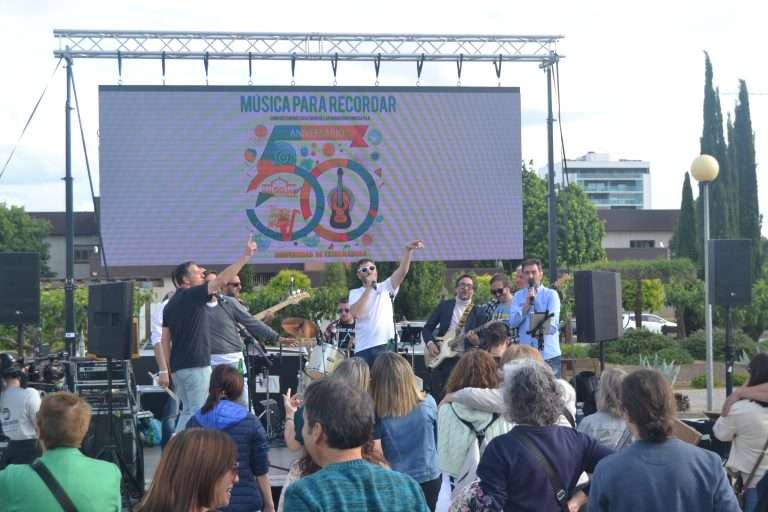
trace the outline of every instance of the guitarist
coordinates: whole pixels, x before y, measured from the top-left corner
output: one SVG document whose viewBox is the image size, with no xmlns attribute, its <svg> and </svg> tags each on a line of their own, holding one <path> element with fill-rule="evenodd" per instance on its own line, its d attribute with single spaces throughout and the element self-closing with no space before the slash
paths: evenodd
<svg viewBox="0 0 768 512">
<path fill-rule="evenodd" d="M 476 308 L 468 320 L 465 329 L 467 342 L 474 347 L 486 348 L 483 342 L 477 332 L 479 328 L 488 322 L 494 320 L 502 321 L 506 323 L 511 327 L 517 327 L 512 323 L 512 319 L 515 318 L 519 308 L 514 304 L 512 287 L 514 286 L 510 278 L 504 274 L 499 273 L 492 276 L 490 283 L 490 289 L 492 297 L 492 301 L 481 307 Z"/>
<path fill-rule="evenodd" d="M 461 320 L 464 316 L 465 311 L 472 302 L 475 285 L 474 279 L 468 273 L 459 277 L 456 282 L 456 293 L 455 298 L 442 301 L 428 319 L 422 331 L 422 336 L 427 351 L 433 357 L 439 354 L 440 348 L 434 340 L 435 334 L 441 337 L 449 333 L 459 332 L 463 327 Z M 444 393 L 444 388 L 450 374 L 464 351 L 464 344 L 460 343 L 457 347 L 457 356 L 445 359 L 440 365 L 430 371 L 430 392 L 438 404 Z"/>
</svg>

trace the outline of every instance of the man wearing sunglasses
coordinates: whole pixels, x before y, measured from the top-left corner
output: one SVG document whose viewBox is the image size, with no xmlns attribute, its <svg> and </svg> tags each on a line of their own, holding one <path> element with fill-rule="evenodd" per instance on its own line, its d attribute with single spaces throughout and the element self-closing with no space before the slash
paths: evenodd
<svg viewBox="0 0 768 512">
<path fill-rule="evenodd" d="M 389 278 L 378 284 L 378 277 L 375 263 L 370 259 L 361 259 L 356 266 L 356 273 L 362 284 L 360 288 L 350 290 L 349 295 L 350 311 L 356 322 L 355 356 L 363 358 L 371 367 L 377 355 L 384 351 L 388 342 L 395 337 L 393 302 L 400 285 L 409 271 L 410 264 L 413 251 L 421 249 L 425 246 L 421 240 L 415 240 L 407 243 L 398 267 Z"/>
<path fill-rule="evenodd" d="M 442 301 L 428 319 L 422 330 L 422 337 L 425 344 L 425 348 L 433 357 L 439 354 L 440 348 L 434 340 L 435 336 L 441 337 L 446 335 L 460 332 L 466 323 L 465 312 L 472 302 L 475 286 L 474 279 L 468 274 L 463 274 L 456 281 L 455 298 Z M 430 392 L 438 404 L 444 395 L 444 388 L 450 374 L 464 351 L 464 344 L 460 342 L 456 348 L 457 356 L 446 359 L 430 372 Z"/>
<path fill-rule="evenodd" d="M 355 321 L 350 312 L 350 307 L 347 297 L 343 297 L 339 299 L 337 311 L 338 317 L 336 321 L 330 323 L 326 329 L 325 334 L 326 342 L 335 344 L 338 348 L 348 352 L 354 347 L 355 331 Z"/>
<path fill-rule="evenodd" d="M 477 347 L 486 348 L 482 339 L 478 334 L 479 329 L 490 321 L 502 321 L 514 327 L 511 321 L 515 314 L 517 307 L 514 302 L 514 298 L 512 289 L 513 284 L 510 278 L 504 274 L 499 273 L 492 276 L 490 283 L 490 289 L 492 301 L 482 307 L 475 308 L 470 317 L 465 328 L 467 342 L 472 345 Z"/>
</svg>

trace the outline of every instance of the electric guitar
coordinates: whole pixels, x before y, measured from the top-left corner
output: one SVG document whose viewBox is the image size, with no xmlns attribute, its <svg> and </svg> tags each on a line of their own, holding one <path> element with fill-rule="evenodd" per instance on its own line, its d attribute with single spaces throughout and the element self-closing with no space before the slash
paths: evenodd
<svg viewBox="0 0 768 512">
<path fill-rule="evenodd" d="M 297 290 L 286 299 L 279 303 L 267 309 L 252 315 L 258 320 L 262 320 L 269 313 L 273 314 L 285 308 L 285 307 L 299 303 L 305 299 L 310 297 L 309 293 L 305 291 Z"/>
<path fill-rule="evenodd" d="M 349 192 L 343 188 L 342 180 L 343 176 L 343 170 L 340 166 L 337 170 L 337 187 L 331 192 L 329 202 L 332 212 L 330 222 L 331 227 L 338 229 L 345 229 L 351 227 L 351 219 L 350 214 L 351 200 Z"/>
<path fill-rule="evenodd" d="M 425 365 L 429 368 L 433 369 L 440 365 L 445 359 L 458 356 L 456 349 L 460 343 L 464 343 L 467 333 L 463 332 L 453 336 L 445 335 L 441 337 L 436 337 L 432 340 L 437 343 L 440 350 L 439 354 L 435 356 L 428 356 L 428 350 L 425 351 Z M 473 330 L 476 331 L 482 330 L 490 324 L 499 320 L 491 320 Z"/>
</svg>

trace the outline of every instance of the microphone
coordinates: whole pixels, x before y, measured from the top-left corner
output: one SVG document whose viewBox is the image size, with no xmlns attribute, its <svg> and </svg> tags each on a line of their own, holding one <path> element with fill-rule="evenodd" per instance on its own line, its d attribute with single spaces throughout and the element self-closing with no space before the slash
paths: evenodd
<svg viewBox="0 0 768 512">
<path fill-rule="evenodd" d="M 377 290 L 377 283 L 375 282 L 372 283 L 372 288 L 373 290 Z"/>
<path fill-rule="evenodd" d="M 528 280 L 529 290 L 535 288 L 535 282 L 533 278 L 532 278 Z M 533 305 L 535 300 L 535 297 L 529 297 L 529 301 L 531 305 Z"/>
</svg>

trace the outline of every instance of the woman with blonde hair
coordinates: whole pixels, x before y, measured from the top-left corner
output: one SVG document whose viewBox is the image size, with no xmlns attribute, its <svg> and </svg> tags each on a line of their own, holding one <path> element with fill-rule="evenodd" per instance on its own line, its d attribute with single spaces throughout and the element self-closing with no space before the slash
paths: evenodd
<svg viewBox="0 0 768 512">
<path fill-rule="evenodd" d="M 622 413 L 621 404 L 621 389 L 622 383 L 627 374 L 624 370 L 617 368 L 607 368 L 601 373 L 598 389 L 596 396 L 597 412 L 587 416 L 579 423 L 578 430 L 594 438 L 604 445 L 615 450 L 620 449 L 633 441 Z"/>
<path fill-rule="evenodd" d="M 429 508 L 434 512 L 441 484 L 440 470 L 438 465 L 436 441 L 437 431 L 437 406 L 431 395 L 425 395 L 418 387 L 415 375 L 408 361 L 398 353 L 386 352 L 379 355 L 373 365 L 370 391 L 373 399 L 376 415 L 374 438 L 380 439 L 384 455 L 394 469 L 413 477 L 421 486 Z"/>
<path fill-rule="evenodd" d="M 138 508 L 138 512 L 205 512 L 211 510 L 216 510 L 229 504 L 232 488 L 238 481 L 237 448 L 230 436 L 217 430 L 191 428 L 183 431 L 175 435 L 166 446 L 147 493 Z"/>
</svg>

